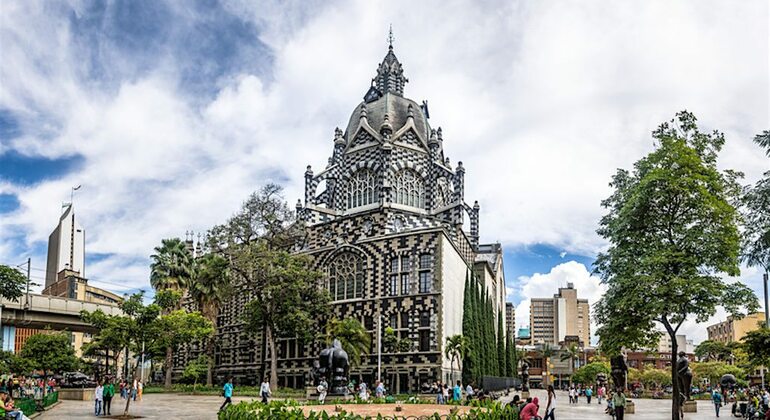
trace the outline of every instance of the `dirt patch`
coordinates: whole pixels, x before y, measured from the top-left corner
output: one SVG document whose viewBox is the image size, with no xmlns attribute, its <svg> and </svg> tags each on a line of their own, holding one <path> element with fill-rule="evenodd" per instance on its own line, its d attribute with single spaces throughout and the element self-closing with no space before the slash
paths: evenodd
<svg viewBox="0 0 770 420">
<path fill-rule="evenodd" d="M 450 414 L 451 408 L 458 408 L 458 414 L 467 414 L 473 407 L 448 405 L 426 404 L 403 404 L 400 412 L 396 411 L 396 404 L 339 404 L 346 413 L 351 413 L 366 416 L 375 416 L 379 414 L 386 416 L 415 416 L 419 417 L 426 416 L 432 416 L 435 412 L 442 416 Z M 323 411 L 330 415 L 335 414 L 335 405 L 330 405 L 302 406 L 303 412 L 306 416 L 311 412 L 315 412 L 319 413 Z"/>
<path fill-rule="evenodd" d="M 130 415 L 116 415 L 104 417 L 100 418 L 114 419 L 127 420 L 132 419 L 136 419 L 145 418 L 142 416 L 136 416 L 132 415 L 128 414 Z"/>
</svg>

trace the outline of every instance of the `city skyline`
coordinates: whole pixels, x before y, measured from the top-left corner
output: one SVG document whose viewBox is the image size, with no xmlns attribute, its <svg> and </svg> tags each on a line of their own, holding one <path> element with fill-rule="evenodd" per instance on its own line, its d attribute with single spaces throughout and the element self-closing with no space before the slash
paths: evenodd
<svg viewBox="0 0 770 420">
<path fill-rule="evenodd" d="M 214 7 L 157 4 L 146 8 L 92 4 L 44 6 L 19 3 L 4 8 L 0 38 L 14 48 L 4 48 L 0 111 L 0 262 L 15 265 L 32 256 L 34 268 L 44 268 L 48 237 L 73 186 L 84 185 L 75 197 L 79 219 L 89 231 L 85 247 L 90 280 L 120 293 L 149 287 L 149 255 L 163 237 L 181 237 L 187 229 L 201 232 L 228 217 L 249 194 L 271 179 L 285 185 L 289 204 L 303 196 L 301 175 L 307 162 L 321 162 L 333 142 L 332 128 L 347 120 L 351 104 L 371 78 L 371 64 L 379 61 L 390 23 L 394 23 L 395 44 L 410 80 L 407 89 L 415 100 L 429 99 L 431 117 L 441 122 L 453 166 L 460 156 L 469 172 L 466 182 L 482 206 L 481 241 L 504 244 L 508 299 L 516 304 L 517 327 L 528 323 L 530 297 L 549 297 L 569 282 L 592 304 L 604 291 L 589 266 L 604 245 L 594 231 L 603 212 L 598 203 L 609 194 L 610 175 L 619 167 L 626 168 L 653 148 L 650 131 L 683 108 L 694 112 L 703 128 L 725 131 L 727 141 L 720 165 L 746 172 L 745 183 L 754 182 L 768 166 L 766 158 L 750 139 L 767 126 L 768 104 L 766 3 L 706 4 L 585 5 L 593 20 L 571 21 L 574 8 L 515 4 L 494 14 L 488 4 L 457 3 L 443 10 L 435 5 L 320 4 L 298 9 L 255 8 L 233 1 Z M 741 279 L 762 296 L 761 272 L 744 268 Z M 699 341 L 706 338 L 706 330 L 689 321 L 683 332 Z M 428 16 L 444 25 L 423 25 Z M 708 324 L 727 319 L 721 311 Z M 204 23 L 212 30 L 202 31 L 197 24 Z M 619 34 L 621 25 L 634 29 Z"/>
</svg>

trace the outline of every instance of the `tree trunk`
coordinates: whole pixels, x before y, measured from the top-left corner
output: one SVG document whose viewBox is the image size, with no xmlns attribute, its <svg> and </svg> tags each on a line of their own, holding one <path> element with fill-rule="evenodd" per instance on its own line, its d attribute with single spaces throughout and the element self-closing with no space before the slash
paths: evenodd
<svg viewBox="0 0 770 420">
<path fill-rule="evenodd" d="M 170 346 L 166 348 L 165 365 L 166 372 L 165 373 L 165 387 L 169 389 L 172 385 L 172 378 L 173 356 L 173 350 Z"/>
<path fill-rule="evenodd" d="M 207 346 L 206 350 L 207 356 L 207 371 L 206 386 L 210 387 L 213 386 L 213 380 L 214 358 L 214 339 L 215 338 L 211 337 L 207 339 Z"/>
<path fill-rule="evenodd" d="M 277 384 L 278 380 L 277 375 L 277 356 L 275 340 L 273 336 L 272 330 L 269 325 L 265 327 L 266 333 L 266 339 L 270 348 L 271 357 L 270 366 L 270 387 L 271 391 L 277 390 Z"/>
<path fill-rule="evenodd" d="M 453 355 L 450 361 L 450 383 L 454 382 L 453 365 L 454 367 L 454 355 Z"/>
<path fill-rule="evenodd" d="M 678 375 L 676 363 L 676 356 L 678 349 L 675 332 L 668 332 L 672 343 L 671 350 L 672 348 L 671 361 L 672 387 L 672 420 L 680 420 L 680 393 L 678 381 Z"/>
</svg>

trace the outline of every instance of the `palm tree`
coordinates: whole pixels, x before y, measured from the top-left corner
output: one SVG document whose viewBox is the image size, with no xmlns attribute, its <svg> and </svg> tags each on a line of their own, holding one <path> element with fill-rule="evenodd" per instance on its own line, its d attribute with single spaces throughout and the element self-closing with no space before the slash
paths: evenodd
<svg viewBox="0 0 770 420">
<path fill-rule="evenodd" d="M 151 255 L 152 262 L 150 267 L 151 271 L 150 279 L 151 285 L 155 290 L 167 290 L 184 291 L 188 286 L 192 276 L 193 266 L 193 258 L 191 253 L 186 244 L 180 238 L 172 238 L 170 239 L 163 239 L 160 246 L 154 248 L 155 254 Z"/>
<path fill-rule="evenodd" d="M 560 355 L 560 361 L 565 361 L 570 360 L 570 371 L 574 372 L 575 366 L 575 359 L 579 358 L 580 351 L 575 343 L 563 349 Z M 572 379 L 570 376 L 570 383 L 572 383 Z"/>
<path fill-rule="evenodd" d="M 445 356 L 450 359 L 450 383 L 454 383 L 453 368 L 455 359 L 457 359 L 458 371 L 461 370 L 460 362 L 465 355 L 468 348 L 466 339 L 462 334 L 458 334 L 446 338 Z"/>
<path fill-rule="evenodd" d="M 221 256 L 214 254 L 206 254 L 195 261 L 193 280 L 190 284 L 189 292 L 204 317 L 216 327 L 217 319 L 221 305 L 232 295 L 232 286 L 230 280 L 227 261 Z M 207 370 L 206 385 L 212 387 L 213 379 L 215 333 L 206 339 Z"/>
<path fill-rule="evenodd" d="M 550 358 L 553 357 L 557 349 L 548 343 L 544 343 L 537 351 L 538 355 L 544 359 L 545 384 L 547 387 L 550 373 L 549 370 L 549 366 Z"/>
<path fill-rule="evenodd" d="M 339 340 L 343 349 L 347 352 L 352 367 L 360 365 L 362 354 L 368 354 L 371 348 L 371 337 L 360 321 L 354 318 L 346 318 L 343 320 L 331 319 L 326 327 L 325 342 L 331 345 L 334 339 Z"/>
<path fill-rule="evenodd" d="M 152 257 L 150 281 L 153 288 L 159 292 L 169 290 L 182 293 L 189 285 L 193 270 L 193 261 L 192 254 L 183 241 L 177 237 L 170 239 L 163 239 L 160 246 L 155 248 L 155 253 Z M 173 348 L 169 346 L 166 350 L 165 368 L 166 372 L 165 379 L 165 386 L 170 389 L 173 358 Z M 174 307 L 164 308 L 164 313 L 169 313 L 173 310 L 181 307 L 181 300 L 177 299 Z"/>
</svg>

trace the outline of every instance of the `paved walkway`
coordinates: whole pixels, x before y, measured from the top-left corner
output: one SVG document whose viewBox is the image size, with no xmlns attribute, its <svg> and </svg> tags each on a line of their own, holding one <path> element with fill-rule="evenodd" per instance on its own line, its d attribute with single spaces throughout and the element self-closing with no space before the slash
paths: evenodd
<svg viewBox="0 0 770 420">
<path fill-rule="evenodd" d="M 601 405 L 597 403 L 596 398 L 592 398 L 592 403 L 587 405 L 585 397 L 581 397 L 579 404 L 569 404 L 569 398 L 566 391 L 557 391 L 556 419 L 582 420 L 611 419 L 609 415 L 605 414 L 606 402 Z M 635 406 L 635 414 L 627 414 L 626 419 L 631 420 L 666 420 L 671 418 L 671 400 L 634 399 Z M 717 419 L 713 405 L 708 401 L 697 401 L 698 407 L 698 413 L 685 413 L 685 420 L 706 420 Z M 531 391 L 531 396 L 539 398 L 541 407 L 540 416 L 544 415 L 543 411 L 547 400 L 546 391 L 537 389 Z M 732 417 L 730 413 L 731 405 L 722 407 L 719 419 Z M 512 393 L 506 398 L 512 399 L 514 394 Z"/>
<path fill-rule="evenodd" d="M 131 402 L 131 414 L 143 416 L 147 419 L 188 419 L 193 420 L 216 419 L 216 413 L 223 399 L 217 396 L 195 396 L 172 394 L 146 394 L 143 401 Z M 561 420 L 610 420 L 609 416 L 604 413 L 605 404 L 599 405 L 593 400 L 589 406 L 582 397 L 579 404 L 569 405 L 566 392 L 557 392 L 556 419 Z M 63 401 L 58 406 L 40 416 L 35 420 L 59 420 L 96 418 L 93 414 L 93 401 Z M 630 420 L 663 420 L 670 419 L 670 400 L 636 399 L 636 414 L 626 416 Z M 698 413 L 686 413 L 685 420 L 706 420 L 717 419 L 714 413 L 713 405 L 707 401 L 698 401 Z M 120 414 L 126 401 L 119 398 L 114 399 L 112 414 Z M 545 392 L 541 390 L 533 390 L 532 395 L 541 399 L 541 408 L 546 404 L 543 400 Z M 730 418 L 729 405 L 722 408 L 723 412 L 721 418 Z M 233 402 L 253 399 L 250 397 L 234 397 Z M 514 397 L 512 392 L 508 398 Z"/>
</svg>

